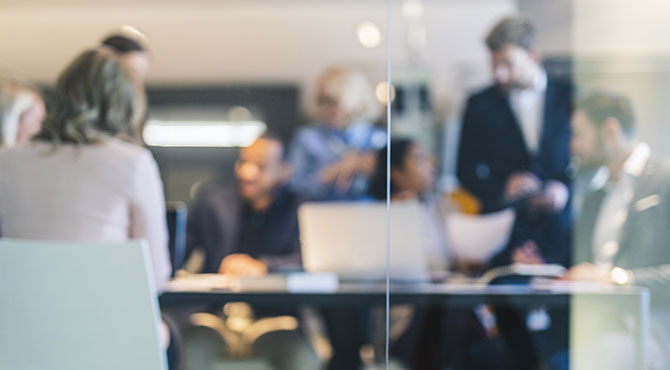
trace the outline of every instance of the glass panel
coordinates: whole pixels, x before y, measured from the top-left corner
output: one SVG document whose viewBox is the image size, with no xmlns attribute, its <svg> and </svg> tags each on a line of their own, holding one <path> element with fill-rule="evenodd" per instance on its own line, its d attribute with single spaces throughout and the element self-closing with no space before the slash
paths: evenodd
<svg viewBox="0 0 670 370">
<path fill-rule="evenodd" d="M 667 242 L 667 149 L 668 45 L 665 39 L 667 6 L 662 0 L 625 1 L 513 0 L 399 0 L 387 2 L 290 0 L 275 4 L 259 1 L 134 2 L 9 0 L 0 5 L 0 43 L 5 47 L 0 74 L 40 86 L 41 92 L 21 82 L 3 80 L 0 87 L 22 97 L 2 122 L 1 145 L 20 147 L 0 152 L 0 232 L 10 238 L 101 241 L 146 237 L 159 289 L 171 261 L 177 276 L 160 298 L 166 323 L 173 334 L 167 362 L 183 361 L 184 368 L 372 368 L 384 365 L 387 346 L 392 368 L 425 369 L 517 369 L 668 368 L 670 254 L 663 247 Z M 138 132 L 159 168 L 164 195 L 153 164 L 139 145 L 120 144 L 145 160 L 146 170 L 130 171 L 143 161 L 116 164 L 126 156 L 112 152 L 89 166 L 66 160 L 48 162 L 40 155 L 17 166 L 13 153 L 28 153 L 55 134 L 75 141 L 116 131 L 124 141 Z M 111 42 L 129 71 L 116 73 L 113 88 L 105 88 L 100 73 L 73 73 L 77 94 L 56 85 L 57 77 L 84 47 L 119 65 L 115 55 L 97 48 L 111 34 L 127 38 Z M 129 95 L 134 82 L 145 86 L 149 107 L 144 111 L 138 95 L 124 122 L 102 128 L 96 119 L 112 101 L 80 101 L 122 89 Z M 42 92 L 51 127 L 33 143 L 23 143 L 38 130 L 43 111 Z M 107 260 L 81 262 L 122 270 Z M 391 123 L 390 151 L 385 150 L 387 117 Z M 389 311 L 384 310 L 386 287 L 391 293 Z M 94 152 L 107 144 L 81 144 Z M 161 241 L 169 232 L 169 258 Z M 162 225 L 165 200 L 168 229 Z M 393 284 L 384 285 L 387 270 Z"/>
<path fill-rule="evenodd" d="M 137 181 L 112 174 L 119 167 L 134 174 L 135 162 L 118 165 L 125 152 L 101 157 L 101 166 L 111 162 L 105 174 L 115 185 L 104 184 L 116 198 L 94 209 L 101 212 L 85 219 L 92 222 L 118 216 L 108 227 L 121 232 L 110 239 L 145 238 L 144 228 L 152 228 L 160 241 L 168 231 L 175 276 L 160 297 L 163 316 L 173 335 L 167 361 L 172 365 L 181 361 L 184 369 L 351 369 L 383 363 L 386 220 L 386 206 L 370 200 L 369 192 L 377 150 L 385 145 L 384 112 L 375 88 L 386 79 L 387 51 L 386 2 L 292 0 L 279 2 L 256 1 L 186 2 L 65 0 L 54 4 L 38 0 L 3 2 L 0 6 L 0 38 L 6 49 L 0 65 L 0 73 L 29 80 L 45 88 L 50 113 L 75 96 L 83 100 L 99 93 L 105 101 L 74 104 L 92 110 L 80 115 L 64 112 L 73 121 L 105 113 L 106 107 L 115 107 L 107 95 L 119 85 L 103 86 L 105 81 L 87 81 L 75 87 L 96 90 L 69 94 L 56 85 L 57 77 L 76 54 L 88 46 L 118 68 L 116 56 L 97 48 L 107 35 L 119 36 L 111 46 L 131 51 L 116 50 L 133 69 L 131 77 L 119 71 L 125 82 L 134 81 L 145 85 L 149 109 L 137 113 L 142 126 L 124 131 L 124 139 L 138 131 L 160 170 L 164 199 L 153 162 L 140 145 L 119 144 L 149 162 Z M 73 184 L 55 212 L 52 198 L 40 203 L 34 195 L 18 196 L 22 209 L 54 215 L 89 208 L 84 199 L 103 199 L 94 187 L 78 186 L 80 180 L 94 173 L 77 168 L 67 180 L 55 171 L 44 171 L 49 179 L 38 184 Z M 0 218 L 5 236 L 42 237 L 38 232 L 18 236 L 3 207 Z M 166 255 L 164 243 L 149 240 L 150 255 Z M 124 272 L 109 261 L 81 261 L 82 265 L 96 265 Z M 155 200 L 150 209 L 137 210 L 136 202 L 146 196 Z M 137 333 L 107 333 L 110 337 L 135 338 Z M 162 219 L 166 199 L 169 231 L 164 229 Z M 94 195 L 72 194 L 80 187 L 93 191 Z M 44 234 L 66 240 L 77 237 L 67 234 Z M 153 217 L 153 223 L 141 222 L 145 212 Z M 46 226 L 35 223 L 30 228 L 41 231 Z M 0 194 L 5 190 L 4 166 Z M 80 73 L 78 79 L 100 74 Z M 90 239 L 105 238 L 101 231 Z M 98 144 L 82 144 L 87 150 Z"/>
<path fill-rule="evenodd" d="M 391 284 L 391 359 L 409 368 L 506 368 L 513 369 L 666 368 L 665 349 L 667 298 L 664 276 L 668 254 L 663 249 L 667 217 L 661 210 L 667 185 L 661 174 L 667 129 L 664 125 L 667 70 L 663 67 L 668 49 L 661 36 L 665 4 L 651 0 L 633 9 L 621 2 L 528 1 L 440 2 L 407 0 L 394 2 L 392 61 L 393 83 L 391 173 L 393 203 L 416 198 L 422 210 L 423 237 L 414 237 L 416 252 L 427 256 L 431 273 L 444 269 L 445 254 L 449 272 L 446 279 L 410 285 Z M 412 233 L 410 222 L 401 230 L 391 230 L 391 244 Z M 430 181 L 431 155 L 435 158 L 435 182 Z M 609 166 L 609 175 L 597 169 Z M 392 211 L 391 218 L 403 218 Z"/>
<path fill-rule="evenodd" d="M 483 39 L 500 17 L 519 10 L 515 1 L 495 1 L 473 2 L 448 1 L 442 2 L 407 0 L 394 3 L 392 59 L 392 78 L 395 95 L 392 105 L 391 178 L 391 203 L 397 207 L 403 204 L 416 206 L 420 221 L 415 225 L 409 222 L 401 230 L 391 229 L 391 261 L 408 253 L 421 255 L 424 276 L 411 282 L 392 281 L 390 319 L 390 355 L 392 364 L 408 369 L 477 368 L 496 367 L 503 346 L 496 325 L 496 308 L 503 312 L 513 325 L 518 321 L 516 309 L 534 303 L 511 290 L 491 300 L 481 275 L 490 267 L 489 260 L 504 246 L 514 219 L 514 212 L 507 211 L 483 217 L 476 216 L 483 205 L 459 184 L 456 170 L 462 115 L 468 94 L 490 83 L 489 57 Z M 393 242 L 403 244 L 403 237 L 415 241 L 404 245 L 405 252 L 393 250 Z M 402 219 L 403 215 L 392 211 L 391 218 Z"/>
<path fill-rule="evenodd" d="M 667 214 L 657 211 L 664 207 L 663 195 L 669 181 L 659 179 L 664 170 L 656 169 L 656 160 L 663 162 L 667 151 L 665 140 L 670 133 L 665 125 L 668 72 L 665 66 L 669 48 L 660 35 L 668 4 L 648 0 L 632 10 L 621 1 L 607 2 L 596 1 L 589 4 L 573 4 L 572 30 L 574 69 L 574 81 L 579 93 L 573 118 L 573 152 L 576 161 L 575 194 L 576 227 L 573 257 L 578 266 L 573 269 L 576 278 L 603 280 L 611 284 L 637 287 L 648 290 L 650 303 L 647 307 L 640 298 L 619 296 L 620 304 L 609 304 L 576 296 L 572 309 L 573 325 L 571 344 L 581 350 L 602 354 L 604 366 L 615 368 L 663 368 L 669 365 L 667 354 L 658 348 L 666 348 L 669 332 L 667 282 L 663 278 L 670 256 L 664 246 Z M 577 350 L 570 363 L 576 368 L 589 368 L 588 361 Z M 606 25 L 617 25 L 612 31 L 595 33 Z M 594 11 L 602 12 L 603 18 L 592 19 L 589 15 Z M 617 131 L 615 135 L 607 134 L 611 130 Z M 595 267 L 583 263 L 592 262 Z M 613 141 L 620 143 L 611 147 Z"/>
</svg>

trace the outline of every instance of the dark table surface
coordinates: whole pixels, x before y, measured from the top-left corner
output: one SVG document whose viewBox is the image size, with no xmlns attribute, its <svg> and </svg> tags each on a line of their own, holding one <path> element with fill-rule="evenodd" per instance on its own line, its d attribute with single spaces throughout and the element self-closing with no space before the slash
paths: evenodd
<svg viewBox="0 0 670 370">
<path fill-rule="evenodd" d="M 459 283 L 410 283 L 389 285 L 390 299 L 391 304 L 406 303 L 424 305 L 472 305 L 482 303 L 519 305 L 523 306 L 536 304 L 557 305 L 569 304 L 571 298 L 577 295 L 590 295 L 604 300 L 627 301 L 639 301 L 640 295 L 647 291 L 643 288 L 627 287 L 599 286 L 592 284 L 497 285 L 490 285 Z M 270 287 L 266 289 L 257 286 L 252 289 L 226 289 L 222 288 L 169 290 L 161 294 L 160 301 L 162 307 L 203 303 L 210 304 L 222 304 L 233 301 L 245 301 L 253 304 L 312 305 L 384 305 L 386 298 L 386 285 L 382 283 L 366 283 L 340 282 L 336 290 L 289 291 L 284 287 Z"/>
</svg>

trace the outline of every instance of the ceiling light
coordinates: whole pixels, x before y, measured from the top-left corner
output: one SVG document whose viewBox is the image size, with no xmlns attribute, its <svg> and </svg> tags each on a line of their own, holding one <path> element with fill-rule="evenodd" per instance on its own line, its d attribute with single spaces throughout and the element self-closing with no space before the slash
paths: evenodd
<svg viewBox="0 0 670 370">
<path fill-rule="evenodd" d="M 374 48 L 380 45 L 381 39 L 381 34 L 377 26 L 371 22 L 367 21 L 360 24 L 357 29 L 357 33 L 358 39 L 362 46 L 369 48 Z"/>
<path fill-rule="evenodd" d="M 267 128 L 266 124 L 260 121 L 244 121 L 240 122 L 222 121 L 171 121 L 149 120 L 143 132 L 143 136 L 147 145 L 169 147 L 241 147 L 251 145 Z"/>
<path fill-rule="evenodd" d="M 387 98 L 388 96 L 388 83 L 385 81 L 381 81 L 383 82 L 378 83 L 375 90 L 377 99 L 383 104 L 386 105 L 388 100 Z M 395 86 L 391 85 L 391 101 L 392 103 L 395 98 L 396 92 L 394 87 Z"/>
</svg>

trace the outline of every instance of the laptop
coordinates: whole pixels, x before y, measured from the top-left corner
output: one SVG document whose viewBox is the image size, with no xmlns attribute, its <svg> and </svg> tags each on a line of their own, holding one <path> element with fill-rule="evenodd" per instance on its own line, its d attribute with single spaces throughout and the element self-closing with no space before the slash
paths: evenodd
<svg viewBox="0 0 670 370">
<path fill-rule="evenodd" d="M 329 202 L 325 203 L 304 203 L 298 211 L 303 263 L 306 272 L 335 272 L 341 280 L 383 281 L 386 276 L 387 246 L 387 207 L 385 202 Z M 390 277 L 395 282 L 405 282 L 428 281 L 430 277 L 426 250 L 425 215 L 421 205 L 416 202 L 395 202 L 391 204 L 390 221 Z"/>
</svg>

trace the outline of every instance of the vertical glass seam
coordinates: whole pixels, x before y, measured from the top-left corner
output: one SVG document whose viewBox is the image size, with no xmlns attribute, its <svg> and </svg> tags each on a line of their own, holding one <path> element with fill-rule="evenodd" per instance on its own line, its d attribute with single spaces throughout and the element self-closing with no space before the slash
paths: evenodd
<svg viewBox="0 0 670 370">
<path fill-rule="evenodd" d="M 387 85 L 386 108 L 386 145 L 387 149 L 386 154 L 386 206 L 387 210 L 386 215 L 386 275 L 385 298 L 385 369 L 389 370 L 390 326 L 390 177 L 391 171 L 390 167 L 391 141 L 391 93 L 392 89 L 391 74 L 391 60 L 392 4 L 392 0 L 387 0 Z"/>
</svg>

